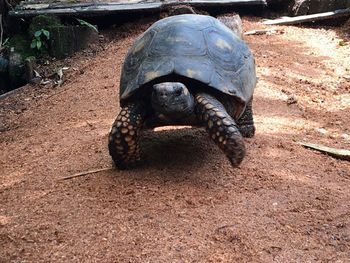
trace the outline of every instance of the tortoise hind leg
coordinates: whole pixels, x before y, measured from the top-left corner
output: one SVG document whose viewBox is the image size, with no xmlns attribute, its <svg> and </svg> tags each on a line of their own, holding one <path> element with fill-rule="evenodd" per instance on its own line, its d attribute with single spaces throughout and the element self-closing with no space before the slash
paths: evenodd
<svg viewBox="0 0 350 263">
<path fill-rule="evenodd" d="M 242 135 L 243 136 L 249 138 L 253 137 L 255 134 L 255 129 L 253 117 L 252 104 L 252 98 L 247 105 L 245 110 L 243 114 L 240 119 L 239 119 L 237 124 Z"/>
<path fill-rule="evenodd" d="M 142 106 L 136 103 L 134 104 L 129 104 L 122 108 L 115 121 L 112 126 L 109 136 L 109 152 L 116 166 L 120 169 L 125 169 L 130 168 L 136 166 L 140 162 L 141 158 L 139 143 L 138 144 L 140 131 L 144 120 L 144 112 Z"/>
<path fill-rule="evenodd" d="M 201 123 L 204 123 L 208 132 L 210 136 L 214 141 L 222 150 L 226 155 L 234 167 L 238 166 L 242 161 L 245 155 L 245 148 L 242 135 L 240 133 L 238 127 L 233 119 L 226 111 L 225 107 L 215 98 L 207 94 L 203 93 L 200 93 L 196 95 L 197 106 L 196 104 L 196 114 Z"/>
</svg>

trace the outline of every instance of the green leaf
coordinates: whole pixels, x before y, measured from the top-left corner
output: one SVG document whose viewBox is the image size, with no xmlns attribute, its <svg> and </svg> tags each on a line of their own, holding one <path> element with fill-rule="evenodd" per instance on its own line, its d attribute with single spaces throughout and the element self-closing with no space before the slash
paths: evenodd
<svg viewBox="0 0 350 263">
<path fill-rule="evenodd" d="M 36 45 L 38 50 L 42 47 L 42 42 L 41 41 L 37 41 Z"/>
<path fill-rule="evenodd" d="M 32 41 L 30 46 L 32 49 L 36 48 L 37 43 L 36 39 L 32 39 L 34 40 Z"/>
<path fill-rule="evenodd" d="M 41 32 L 43 31 L 39 30 L 35 32 L 34 35 L 36 38 L 41 37 L 39 36 L 43 33 Z"/>
<path fill-rule="evenodd" d="M 47 40 L 50 39 L 50 32 L 46 30 L 42 30 L 43 34 L 46 36 Z"/>
<path fill-rule="evenodd" d="M 81 19 L 76 18 L 77 20 L 80 24 L 80 25 L 85 26 L 87 26 L 91 28 L 97 32 L 98 32 L 98 29 L 93 25 Z"/>
</svg>

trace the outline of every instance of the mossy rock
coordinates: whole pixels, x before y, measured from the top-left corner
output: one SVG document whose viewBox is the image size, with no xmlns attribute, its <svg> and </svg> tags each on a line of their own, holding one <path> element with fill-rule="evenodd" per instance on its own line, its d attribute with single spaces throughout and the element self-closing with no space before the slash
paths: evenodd
<svg viewBox="0 0 350 263">
<path fill-rule="evenodd" d="M 19 35 L 15 35 L 9 39 L 9 49 L 13 48 L 15 52 L 20 54 L 23 59 L 24 57 L 24 59 L 31 56 L 35 56 L 35 51 L 32 49 L 30 47 L 31 40 L 25 35 L 21 34 L 22 35 L 17 34 Z"/>
<path fill-rule="evenodd" d="M 95 30 L 90 27 L 86 26 L 61 26 L 59 27 L 50 27 L 49 30 L 51 36 L 50 39 L 50 55 L 57 58 L 61 59 L 71 55 L 78 51 L 85 49 L 89 44 L 98 40 L 98 34 Z"/>
<path fill-rule="evenodd" d="M 0 74 L 3 73 L 7 73 L 8 70 L 9 60 L 4 57 L 1 54 L 0 56 Z"/>
<path fill-rule="evenodd" d="M 10 81 L 10 83 L 11 87 L 16 88 L 21 86 L 25 84 L 26 83 L 25 74 L 24 59 L 20 53 L 13 51 L 10 52 L 9 59 L 8 74 Z"/>
<path fill-rule="evenodd" d="M 23 34 L 18 34 L 11 37 L 8 45 L 9 47 L 7 52 L 7 57 L 9 62 L 7 68 L 8 72 L 5 74 L 9 81 L 9 84 L 12 89 L 19 87 L 27 83 L 26 78 L 25 62 L 27 58 L 31 58 L 35 56 L 35 52 L 30 46 L 31 41 L 27 35 Z"/>
<path fill-rule="evenodd" d="M 28 30 L 28 32 L 30 36 L 34 36 L 34 33 L 39 30 L 44 29 L 48 31 L 52 27 L 58 27 L 63 26 L 58 18 L 57 18 L 53 16 L 44 15 L 40 15 L 33 18 Z"/>
<path fill-rule="evenodd" d="M 98 34 L 95 30 L 88 26 L 76 25 L 63 25 L 56 17 L 44 15 L 38 15 L 40 16 L 34 17 L 28 30 L 29 36 L 34 37 L 35 32 L 43 29 L 48 31 L 50 33 L 50 37 L 47 41 L 49 54 L 53 57 L 61 59 L 71 55 L 77 51 L 79 51 L 87 47 L 88 44 L 98 39 Z M 46 51 L 44 48 L 41 52 Z"/>
</svg>

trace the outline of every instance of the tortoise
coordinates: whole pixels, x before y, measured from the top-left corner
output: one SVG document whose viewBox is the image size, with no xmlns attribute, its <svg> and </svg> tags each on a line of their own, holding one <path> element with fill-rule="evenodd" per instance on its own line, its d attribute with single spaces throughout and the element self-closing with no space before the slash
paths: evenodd
<svg viewBox="0 0 350 263">
<path fill-rule="evenodd" d="M 120 84 L 120 101 L 121 109 L 110 131 L 109 138 L 109 152 L 116 166 L 120 169 L 132 168 L 141 162 L 141 155 L 139 143 L 140 131 L 166 125 L 188 125 L 200 127 L 206 127 L 210 137 L 226 155 L 234 168 L 241 163 L 246 153 L 243 137 L 253 137 L 255 132 L 252 110 L 253 92 L 257 82 L 254 58 L 246 43 L 232 32 L 229 28 L 213 17 L 204 15 L 186 14 L 165 18 L 156 22 L 137 38 L 127 53 L 122 69 Z"/>
</svg>

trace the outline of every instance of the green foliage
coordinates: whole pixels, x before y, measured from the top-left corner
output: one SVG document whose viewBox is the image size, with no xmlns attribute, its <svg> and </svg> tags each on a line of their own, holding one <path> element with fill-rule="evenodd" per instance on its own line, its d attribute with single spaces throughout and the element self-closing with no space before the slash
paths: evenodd
<svg viewBox="0 0 350 263">
<path fill-rule="evenodd" d="M 98 29 L 96 28 L 97 27 L 81 19 L 76 18 L 76 19 L 79 23 L 79 24 L 83 26 L 87 26 L 92 29 L 96 31 L 97 33 L 98 31 Z"/>
<path fill-rule="evenodd" d="M 33 49 L 42 50 L 43 48 L 47 49 L 47 42 L 50 38 L 50 32 L 44 29 L 37 30 L 39 31 L 34 32 L 34 36 L 31 43 L 30 47 Z"/>
</svg>

